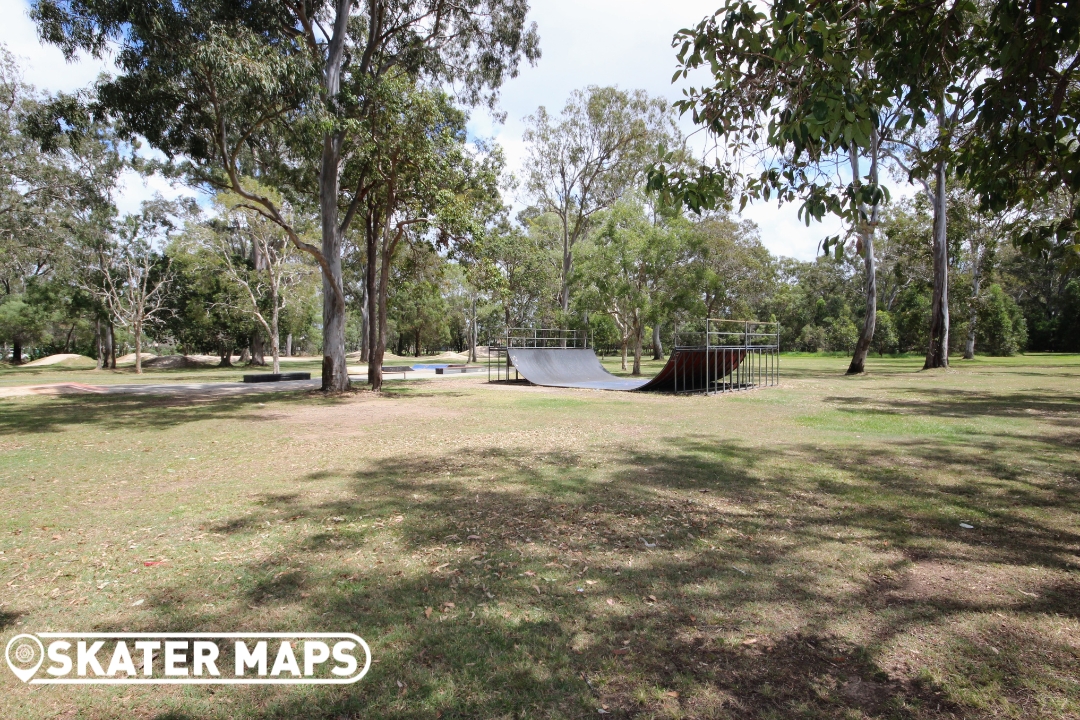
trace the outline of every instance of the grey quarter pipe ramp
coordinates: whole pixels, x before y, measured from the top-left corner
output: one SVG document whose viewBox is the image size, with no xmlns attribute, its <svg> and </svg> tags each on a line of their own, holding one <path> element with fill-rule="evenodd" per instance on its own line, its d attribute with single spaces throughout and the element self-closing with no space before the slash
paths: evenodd
<svg viewBox="0 0 1080 720">
<path fill-rule="evenodd" d="M 585 348 L 520 348 L 512 347 L 507 349 L 510 360 L 522 377 L 536 385 L 557 387 L 633 391 L 704 391 L 737 369 L 745 356 L 745 350 L 738 348 L 679 348 L 672 353 L 663 369 L 651 379 L 629 379 L 616 377 L 604 369 L 593 350 Z"/>
</svg>

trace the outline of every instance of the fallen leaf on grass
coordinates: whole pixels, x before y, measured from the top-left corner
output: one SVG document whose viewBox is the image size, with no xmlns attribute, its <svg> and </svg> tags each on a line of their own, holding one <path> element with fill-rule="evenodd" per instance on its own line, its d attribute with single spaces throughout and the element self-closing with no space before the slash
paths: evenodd
<svg viewBox="0 0 1080 720">
<path fill-rule="evenodd" d="M 656 596 L 652 595 L 647 595 L 647 600 L 652 603 L 654 603 L 658 602 Z"/>
<path fill-rule="evenodd" d="M 679 697 L 679 693 L 676 691 L 669 691 L 664 694 L 668 697 L 677 698 Z"/>
<path fill-rule="evenodd" d="M 162 564 L 167 561 L 144 561 L 143 564 L 144 566 L 149 567 L 157 566 Z"/>
<path fill-rule="evenodd" d="M 433 611 L 433 607 L 427 607 L 424 612 L 424 614 L 426 618 L 430 618 L 431 615 Z"/>
<path fill-rule="evenodd" d="M 612 598 L 607 598 L 606 603 L 610 606 L 614 606 L 616 601 Z"/>
<path fill-rule="evenodd" d="M 482 539 L 481 536 L 477 535 L 469 535 L 468 537 L 467 535 L 467 540 L 478 540 Z"/>
<path fill-rule="evenodd" d="M 142 605 L 145 601 L 144 599 L 139 599 L 132 603 L 132 606 L 138 606 Z"/>
<path fill-rule="evenodd" d="M 619 648 L 613 651 L 613 654 L 617 656 L 627 655 L 629 652 L 629 648 L 623 647 L 624 648 Z"/>
</svg>

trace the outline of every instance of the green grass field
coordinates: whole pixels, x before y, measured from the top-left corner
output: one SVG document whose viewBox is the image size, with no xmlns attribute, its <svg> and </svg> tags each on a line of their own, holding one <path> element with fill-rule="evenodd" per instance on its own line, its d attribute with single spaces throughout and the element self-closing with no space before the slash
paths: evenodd
<svg viewBox="0 0 1080 720">
<path fill-rule="evenodd" d="M 726 718 L 1080 718 L 1080 356 L 1029 356 L 956 363 L 948 372 L 919 372 L 919 358 L 869 359 L 867 376 L 844 378 L 847 358 L 783 357 L 781 387 L 717 397 L 644 395 L 489 384 L 478 377 L 389 383 L 384 395 L 264 394 L 218 399 L 77 395 L 0 398 L 0 642 L 22 632 L 352 631 L 370 642 L 375 663 L 366 678 L 350 686 L 27 686 L 0 672 L 0 718 L 49 718 Z M 0 382 L 100 382 L 101 372 L 0 370 Z M 143 379 L 225 379 L 208 370 L 146 373 Z"/>
</svg>

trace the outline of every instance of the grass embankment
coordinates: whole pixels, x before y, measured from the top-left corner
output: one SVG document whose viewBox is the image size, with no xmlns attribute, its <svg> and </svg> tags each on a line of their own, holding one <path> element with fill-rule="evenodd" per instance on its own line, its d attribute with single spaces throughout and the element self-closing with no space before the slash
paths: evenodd
<svg viewBox="0 0 1080 720">
<path fill-rule="evenodd" d="M 921 373 L 919 359 L 870 359 L 868 376 L 845 378 L 843 358 L 784 358 L 781 388 L 720 397 L 678 397 L 488 385 L 480 378 L 395 383 L 384 396 L 263 395 L 205 401 L 125 396 L 28 397 L 0 400 L 0 491 L 4 498 L 0 564 L 0 642 L 21 631 L 353 631 L 370 642 L 376 662 L 367 678 L 348 687 L 29 687 L 0 672 L 0 717 L 171 718 L 479 718 L 636 716 L 670 718 L 735 717 L 1078 717 L 1080 707 L 1080 357 L 1029 356 L 956 364 L 952 371 Z"/>
</svg>

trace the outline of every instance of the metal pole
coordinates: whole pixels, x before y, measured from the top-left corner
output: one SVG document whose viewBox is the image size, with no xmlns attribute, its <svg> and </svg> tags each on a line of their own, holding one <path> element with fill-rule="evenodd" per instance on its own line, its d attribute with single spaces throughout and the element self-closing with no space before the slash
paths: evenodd
<svg viewBox="0 0 1080 720">
<path fill-rule="evenodd" d="M 707 319 L 706 326 L 706 338 L 705 378 L 705 393 L 707 397 L 709 394 L 709 384 L 711 379 L 710 372 L 710 354 L 711 350 L 710 346 L 711 340 L 710 334 L 711 324 L 711 320 Z"/>
</svg>

